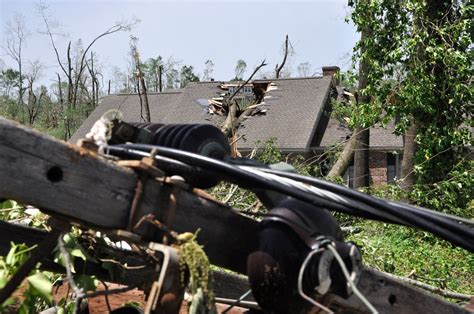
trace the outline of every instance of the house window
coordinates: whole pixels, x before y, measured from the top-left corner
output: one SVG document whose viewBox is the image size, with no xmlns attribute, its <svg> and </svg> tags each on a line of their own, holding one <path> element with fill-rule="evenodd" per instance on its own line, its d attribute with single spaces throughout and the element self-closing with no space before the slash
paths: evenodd
<svg viewBox="0 0 474 314">
<path fill-rule="evenodd" d="M 387 153 L 387 183 L 394 183 L 395 179 L 399 179 L 400 170 L 399 161 L 399 154 L 389 153 Z"/>
<path fill-rule="evenodd" d="M 253 87 L 251 86 L 245 86 L 238 92 L 240 93 L 249 94 L 253 94 Z M 230 86 L 229 89 L 229 94 L 231 95 L 241 86 Z"/>
<path fill-rule="evenodd" d="M 252 94 L 253 92 L 253 88 L 250 86 L 244 86 L 243 89 L 244 94 Z"/>
</svg>

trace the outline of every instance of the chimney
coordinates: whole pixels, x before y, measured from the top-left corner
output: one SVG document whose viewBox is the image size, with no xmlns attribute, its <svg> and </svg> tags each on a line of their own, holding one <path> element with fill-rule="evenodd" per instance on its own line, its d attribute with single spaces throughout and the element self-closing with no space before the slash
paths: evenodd
<svg viewBox="0 0 474 314">
<path fill-rule="evenodd" d="M 340 68 L 337 66 L 322 66 L 323 76 L 332 76 L 336 85 L 340 84 L 339 83 L 339 79 L 335 76 L 339 71 L 340 73 Z"/>
</svg>

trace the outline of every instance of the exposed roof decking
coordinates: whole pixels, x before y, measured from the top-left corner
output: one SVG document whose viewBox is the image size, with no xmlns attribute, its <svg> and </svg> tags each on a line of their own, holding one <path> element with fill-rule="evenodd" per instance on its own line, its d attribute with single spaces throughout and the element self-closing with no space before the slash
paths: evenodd
<svg viewBox="0 0 474 314">
<path fill-rule="evenodd" d="M 319 114 L 322 110 L 331 87 L 331 77 L 319 77 L 317 78 L 272 80 L 277 89 L 267 92 L 264 106 L 267 110 L 266 114 L 261 116 L 254 116 L 246 119 L 237 133 L 244 134 L 245 141 L 239 141 L 239 148 L 244 150 L 254 148 L 256 141 L 264 142 L 269 139 L 273 138 L 277 139 L 276 146 L 283 151 L 307 151 L 316 125 L 319 118 Z"/>
</svg>

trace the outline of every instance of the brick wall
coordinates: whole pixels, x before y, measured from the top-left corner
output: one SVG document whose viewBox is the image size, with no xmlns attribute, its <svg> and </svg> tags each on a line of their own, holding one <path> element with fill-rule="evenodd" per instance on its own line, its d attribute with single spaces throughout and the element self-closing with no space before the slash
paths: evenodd
<svg viewBox="0 0 474 314">
<path fill-rule="evenodd" d="M 370 176 L 371 184 L 376 185 L 387 184 L 387 156 L 385 152 L 370 151 L 369 156 L 369 162 Z"/>
</svg>

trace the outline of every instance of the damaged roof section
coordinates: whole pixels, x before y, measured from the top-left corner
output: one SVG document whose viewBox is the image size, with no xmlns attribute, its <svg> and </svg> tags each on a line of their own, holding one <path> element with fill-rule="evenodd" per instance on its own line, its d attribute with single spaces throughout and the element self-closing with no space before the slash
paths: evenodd
<svg viewBox="0 0 474 314">
<path fill-rule="evenodd" d="M 241 110 L 253 109 L 251 114 L 242 119 L 237 131 L 239 138 L 238 149 L 244 152 L 252 150 L 258 142 L 263 143 L 270 139 L 275 138 L 277 147 L 284 152 L 309 152 L 313 150 L 315 145 L 313 138 L 318 135 L 318 127 L 327 105 L 334 92 L 335 88 L 332 76 L 280 79 L 262 80 L 255 80 L 244 86 L 234 97 L 238 102 Z M 161 93 L 148 93 L 152 122 L 168 124 L 193 123 L 212 124 L 220 128 L 224 125 L 227 116 L 224 106 L 225 100 L 240 87 L 241 82 L 191 82 L 185 88 Z M 83 137 L 102 114 L 111 109 L 119 109 L 123 114 L 125 122 L 140 122 L 140 108 L 138 96 L 133 94 L 106 95 L 101 101 L 99 105 L 73 136 L 70 141 L 75 141 Z M 333 139 L 345 136 L 346 130 L 337 130 L 332 137 L 334 123 L 329 123 L 324 129 L 316 146 L 323 146 Z"/>
<path fill-rule="evenodd" d="M 237 82 L 231 82 L 229 83 L 222 83 L 218 86 L 223 92 L 208 100 L 208 110 L 210 114 L 215 114 L 225 116 L 228 114 L 228 103 L 230 97 L 237 102 L 240 110 L 244 110 L 250 107 L 257 109 L 252 114 L 265 113 L 267 109 L 260 108 L 265 104 L 264 100 L 272 96 L 266 96 L 267 91 L 276 90 L 277 88 L 275 83 L 265 82 L 252 82 L 248 83 L 243 86 Z"/>
</svg>

